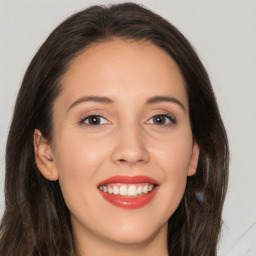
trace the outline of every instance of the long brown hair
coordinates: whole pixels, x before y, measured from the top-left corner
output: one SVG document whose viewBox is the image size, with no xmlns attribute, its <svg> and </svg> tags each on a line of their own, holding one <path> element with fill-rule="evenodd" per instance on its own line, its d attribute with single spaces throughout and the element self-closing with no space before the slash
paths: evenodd
<svg viewBox="0 0 256 256">
<path fill-rule="evenodd" d="M 40 173 L 35 164 L 33 146 L 33 133 L 35 128 L 39 129 L 44 137 L 51 141 L 53 136 L 52 131 L 52 106 L 61 89 L 61 79 L 72 59 L 88 46 L 99 41 L 110 40 L 114 37 L 136 40 L 147 40 L 165 50 L 176 62 L 183 76 L 189 101 L 190 119 L 193 135 L 200 148 L 200 154 L 197 172 L 194 176 L 188 177 L 186 189 L 183 199 L 175 212 L 170 218 L 168 224 L 168 249 L 170 255 L 188 256 L 195 255 L 216 255 L 216 249 L 221 226 L 221 214 L 227 186 L 229 153 L 226 133 L 222 122 L 208 75 L 197 55 L 190 44 L 176 28 L 163 18 L 141 6 L 133 3 L 125 3 L 107 7 L 101 6 L 93 6 L 71 16 L 53 31 L 35 55 L 26 72 L 18 95 L 7 143 L 6 152 L 5 209 L 0 228 L 0 256 L 22 255 L 31 256 L 41 255 L 56 256 L 74 255 L 69 211 L 64 201 L 58 181 L 48 181 Z"/>
</svg>

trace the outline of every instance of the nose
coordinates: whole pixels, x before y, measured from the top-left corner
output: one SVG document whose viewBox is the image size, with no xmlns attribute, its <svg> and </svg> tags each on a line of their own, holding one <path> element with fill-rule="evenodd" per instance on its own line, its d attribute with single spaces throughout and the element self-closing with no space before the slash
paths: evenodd
<svg viewBox="0 0 256 256">
<path fill-rule="evenodd" d="M 112 160 L 114 163 L 119 165 L 124 164 L 131 166 L 141 163 L 146 163 L 149 161 L 150 155 L 147 149 L 145 139 L 142 133 L 139 129 L 140 128 L 136 127 L 132 128 L 131 126 L 128 127 L 128 126 L 123 129 L 119 129 L 118 133 L 115 139 L 114 150 L 113 148 L 112 155 Z"/>
</svg>

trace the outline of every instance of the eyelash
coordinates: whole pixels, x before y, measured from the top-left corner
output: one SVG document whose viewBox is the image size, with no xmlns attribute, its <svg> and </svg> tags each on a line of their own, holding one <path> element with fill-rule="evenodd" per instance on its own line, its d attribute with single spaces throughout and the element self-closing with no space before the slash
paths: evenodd
<svg viewBox="0 0 256 256">
<path fill-rule="evenodd" d="M 152 120 L 150 119 L 158 117 L 164 117 L 165 119 L 165 123 L 167 118 L 167 121 L 168 119 L 170 123 L 159 124 L 155 123 L 150 123 L 153 124 L 158 125 L 165 126 L 171 123 L 175 125 L 177 124 L 177 122 L 176 118 L 171 115 L 167 114 L 158 114 L 153 116 L 148 120 Z M 86 117 L 81 119 L 79 122 L 80 125 L 84 124 L 88 126 L 88 127 L 92 127 L 102 125 L 104 124 L 99 123 L 101 124 L 94 124 L 84 123 L 90 119 L 88 118 L 102 118 L 108 122 L 105 118 L 99 115 L 92 115 L 94 114 L 90 115 Z M 149 123 L 149 121 L 148 121 L 145 123 Z"/>
<path fill-rule="evenodd" d="M 102 119 L 107 120 L 105 118 L 99 115 L 95 115 L 97 114 L 93 115 L 90 115 L 86 117 L 81 119 L 79 122 L 80 125 L 84 124 L 88 126 L 94 126 L 103 125 L 101 124 L 87 124 L 85 123 L 88 119 L 89 121 L 89 118 L 94 118 L 92 117 L 97 118 L 104 118 Z"/>
<path fill-rule="evenodd" d="M 156 115 L 155 115 L 148 120 L 150 120 L 155 117 L 163 117 L 165 118 L 165 122 L 167 118 L 170 122 L 171 123 L 176 125 L 177 124 L 177 120 L 171 115 L 167 114 L 158 114 Z M 167 123 L 163 124 L 158 124 L 154 123 L 152 124 L 161 125 L 168 125 L 168 123 L 166 124 Z M 148 121 L 147 122 L 148 124 Z"/>
</svg>

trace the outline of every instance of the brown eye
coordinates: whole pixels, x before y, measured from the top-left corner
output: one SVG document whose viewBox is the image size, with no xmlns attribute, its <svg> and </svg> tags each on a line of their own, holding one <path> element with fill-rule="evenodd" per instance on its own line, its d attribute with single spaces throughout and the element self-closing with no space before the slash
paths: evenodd
<svg viewBox="0 0 256 256">
<path fill-rule="evenodd" d="M 101 125 L 107 123 L 107 120 L 101 116 L 97 115 L 91 115 L 82 120 L 82 123 L 84 123 L 88 125 Z"/>
<path fill-rule="evenodd" d="M 156 124 L 165 124 L 166 122 L 166 117 L 162 116 L 158 115 L 160 116 L 154 116 L 153 119 L 153 123 Z"/>
<path fill-rule="evenodd" d="M 171 117 L 173 116 L 165 115 L 156 115 L 151 118 L 150 119 L 148 122 L 149 123 L 159 125 L 166 125 L 171 123 L 176 124 L 176 122 L 175 118 Z"/>
</svg>

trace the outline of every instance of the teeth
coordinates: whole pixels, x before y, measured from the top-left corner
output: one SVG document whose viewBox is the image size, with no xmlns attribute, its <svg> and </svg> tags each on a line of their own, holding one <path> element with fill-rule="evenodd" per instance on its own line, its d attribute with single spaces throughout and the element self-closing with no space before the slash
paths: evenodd
<svg viewBox="0 0 256 256">
<path fill-rule="evenodd" d="M 128 195 L 131 196 L 136 196 L 137 194 L 137 190 L 135 185 L 131 185 L 128 189 Z"/>
<path fill-rule="evenodd" d="M 130 192 L 127 191 L 127 187 L 124 185 L 123 184 L 120 188 L 120 195 L 126 195 Z"/>
<path fill-rule="evenodd" d="M 109 194 L 112 194 L 113 192 L 112 188 L 109 186 L 107 190 Z"/>
<path fill-rule="evenodd" d="M 119 184 L 115 185 L 113 184 L 109 184 L 105 186 L 104 185 L 99 187 L 100 190 L 106 193 L 111 194 L 125 196 L 137 196 L 143 194 L 143 193 L 146 194 L 152 191 L 154 187 L 154 185 L 152 184 L 145 184 L 145 183 L 140 185 L 138 184 Z"/>
<path fill-rule="evenodd" d="M 141 195 L 143 193 L 143 189 L 142 186 L 139 186 L 137 190 L 138 195 Z"/>
<path fill-rule="evenodd" d="M 119 193 L 119 188 L 116 186 L 114 186 L 113 189 L 113 194 L 118 195 Z"/>
<path fill-rule="evenodd" d="M 143 193 L 148 193 L 148 185 L 145 185 L 143 188 Z"/>
</svg>

